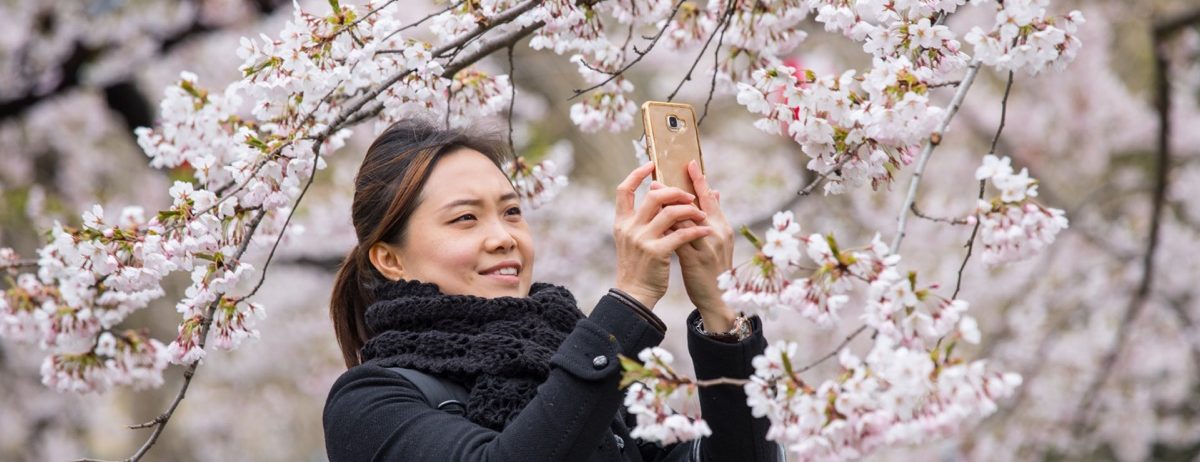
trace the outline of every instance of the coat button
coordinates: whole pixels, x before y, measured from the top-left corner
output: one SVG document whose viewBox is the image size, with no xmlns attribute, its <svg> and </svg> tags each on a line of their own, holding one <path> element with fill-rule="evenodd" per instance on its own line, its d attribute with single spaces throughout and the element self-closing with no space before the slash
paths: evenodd
<svg viewBox="0 0 1200 462">
<path fill-rule="evenodd" d="M 608 365 L 608 361 L 607 357 L 603 356 L 595 356 L 592 361 L 593 366 L 597 369 L 601 369 Z"/>
</svg>

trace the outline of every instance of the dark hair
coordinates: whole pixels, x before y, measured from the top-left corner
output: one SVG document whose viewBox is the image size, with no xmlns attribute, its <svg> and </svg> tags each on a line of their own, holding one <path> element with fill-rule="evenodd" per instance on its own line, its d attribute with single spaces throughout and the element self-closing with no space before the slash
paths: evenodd
<svg viewBox="0 0 1200 462">
<path fill-rule="evenodd" d="M 352 220 L 358 243 L 343 261 L 337 273 L 331 298 L 330 313 L 337 340 L 348 368 L 360 364 L 359 350 L 373 334 L 365 324 L 365 311 L 374 300 L 374 289 L 385 279 L 369 260 L 369 249 L 377 243 L 399 244 L 403 242 L 408 220 L 419 204 L 421 192 L 437 162 L 446 155 L 463 148 L 480 151 L 501 169 L 511 157 L 504 144 L 495 138 L 456 129 L 443 129 L 427 121 L 413 119 L 396 122 L 379 135 L 368 149 L 356 177 L 352 208 Z"/>
</svg>

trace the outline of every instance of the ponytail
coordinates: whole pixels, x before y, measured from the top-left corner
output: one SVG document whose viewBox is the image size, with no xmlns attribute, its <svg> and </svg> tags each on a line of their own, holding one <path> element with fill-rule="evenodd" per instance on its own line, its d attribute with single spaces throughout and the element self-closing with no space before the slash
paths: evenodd
<svg viewBox="0 0 1200 462">
<path fill-rule="evenodd" d="M 347 369 L 360 364 L 359 351 L 371 335 L 365 323 L 365 310 L 373 301 L 372 268 L 361 246 L 356 246 L 344 260 L 336 275 L 330 306 L 330 316 L 334 326 L 335 334 Z"/>
</svg>

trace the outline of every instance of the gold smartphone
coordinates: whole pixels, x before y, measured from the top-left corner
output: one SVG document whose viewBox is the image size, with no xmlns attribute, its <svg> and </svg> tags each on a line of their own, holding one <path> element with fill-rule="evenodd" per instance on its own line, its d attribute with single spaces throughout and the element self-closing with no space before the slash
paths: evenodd
<svg viewBox="0 0 1200 462">
<path fill-rule="evenodd" d="M 693 184 L 687 170 L 687 164 L 693 160 L 697 161 L 703 174 L 704 168 L 695 114 L 692 105 L 666 102 L 648 101 L 642 104 L 642 118 L 645 132 L 647 151 L 650 158 L 655 163 L 654 180 L 667 186 L 676 187 L 695 195 Z"/>
</svg>

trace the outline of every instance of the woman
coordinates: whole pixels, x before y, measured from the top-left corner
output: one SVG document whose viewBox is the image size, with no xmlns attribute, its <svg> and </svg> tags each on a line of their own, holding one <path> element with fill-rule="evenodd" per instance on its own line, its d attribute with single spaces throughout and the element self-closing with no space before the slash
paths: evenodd
<svg viewBox="0 0 1200 462">
<path fill-rule="evenodd" d="M 403 121 L 388 128 L 369 148 L 357 177 L 352 216 L 359 242 L 337 275 L 330 311 L 348 370 L 333 385 L 322 416 L 330 461 L 403 460 L 575 461 L 596 460 L 776 460 L 775 445 L 765 442 L 766 420 L 752 418 L 741 387 L 723 385 L 701 389 L 701 410 L 713 433 L 698 444 L 688 442 L 663 447 L 629 438 L 630 421 L 624 411 L 618 353 L 630 357 L 661 342 L 667 327 L 651 311 L 667 289 L 671 253 L 679 255 L 687 293 L 697 309 L 688 320 L 688 344 L 699 379 L 750 376 L 750 360 L 766 347 L 758 318 L 744 319 L 722 304 L 715 280 L 732 262 L 732 232 L 699 168 L 690 166 L 699 201 L 683 190 L 655 184 L 640 205 L 635 206 L 634 190 L 654 170 L 651 163 L 634 170 L 618 187 L 614 231 L 617 261 L 616 284 L 585 317 L 566 288 L 532 281 L 534 246 L 514 188 L 501 168 L 507 157 L 498 144 L 417 121 Z M 434 408 L 418 386 L 394 368 L 415 370 L 466 389 L 465 411 L 457 415 Z"/>
</svg>

